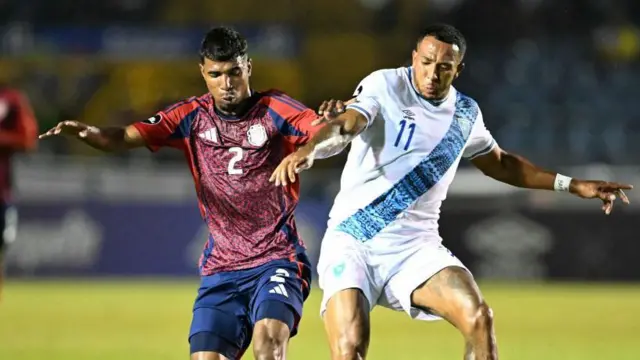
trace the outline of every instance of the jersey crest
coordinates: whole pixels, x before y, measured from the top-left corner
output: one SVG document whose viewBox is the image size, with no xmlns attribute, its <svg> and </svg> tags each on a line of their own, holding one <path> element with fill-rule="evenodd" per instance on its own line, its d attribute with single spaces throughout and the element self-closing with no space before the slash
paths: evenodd
<svg viewBox="0 0 640 360">
<path fill-rule="evenodd" d="M 267 138 L 267 133 L 265 127 L 261 124 L 257 124 L 251 126 L 247 132 L 247 139 L 250 144 L 257 147 L 262 146 L 266 142 Z"/>
</svg>

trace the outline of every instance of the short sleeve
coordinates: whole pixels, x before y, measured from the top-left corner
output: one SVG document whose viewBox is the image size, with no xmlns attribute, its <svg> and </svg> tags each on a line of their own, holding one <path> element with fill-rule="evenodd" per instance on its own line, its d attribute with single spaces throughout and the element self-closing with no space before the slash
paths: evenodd
<svg viewBox="0 0 640 360">
<path fill-rule="evenodd" d="M 497 145 L 497 143 L 485 125 L 483 118 L 482 112 L 479 110 L 469 139 L 463 153 L 464 158 L 470 159 L 490 153 Z"/>
<path fill-rule="evenodd" d="M 321 125 L 313 126 L 311 123 L 319 117 L 316 112 L 296 100 L 281 92 L 270 92 L 268 105 L 270 114 L 273 119 L 276 126 L 287 142 L 296 145 L 305 145 L 322 127 Z"/>
<path fill-rule="evenodd" d="M 162 147 L 171 147 L 181 149 L 185 146 L 186 140 L 189 135 L 191 123 L 197 114 L 197 103 L 191 99 L 173 105 L 159 112 L 147 119 L 133 124 L 133 125 L 145 140 L 148 148 L 152 151 L 157 151 Z"/>
<path fill-rule="evenodd" d="M 358 85 L 353 95 L 355 98 L 355 102 L 347 106 L 347 109 L 352 109 L 361 113 L 367 120 L 368 125 L 370 125 L 380 111 L 380 100 L 382 92 L 386 87 L 385 79 L 383 73 L 379 71 L 376 71 L 364 78 Z"/>
</svg>

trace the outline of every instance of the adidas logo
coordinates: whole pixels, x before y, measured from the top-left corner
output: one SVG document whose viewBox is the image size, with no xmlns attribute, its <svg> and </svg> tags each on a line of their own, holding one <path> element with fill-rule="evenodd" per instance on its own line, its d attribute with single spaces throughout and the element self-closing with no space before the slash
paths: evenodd
<svg viewBox="0 0 640 360">
<path fill-rule="evenodd" d="M 277 285 L 272 289 L 269 291 L 269 293 L 274 294 L 278 294 L 288 297 L 288 293 L 287 293 L 286 289 L 283 284 L 278 284 L 280 285 Z"/>
<path fill-rule="evenodd" d="M 214 142 L 218 143 L 217 133 L 215 128 L 211 128 L 211 129 L 205 131 L 197 135 L 200 137 L 200 138 Z"/>
</svg>

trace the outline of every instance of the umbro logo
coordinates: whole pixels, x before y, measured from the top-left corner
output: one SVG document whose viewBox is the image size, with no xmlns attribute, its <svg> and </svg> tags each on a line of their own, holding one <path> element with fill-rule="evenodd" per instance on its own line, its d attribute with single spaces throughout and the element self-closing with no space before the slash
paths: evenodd
<svg viewBox="0 0 640 360">
<path fill-rule="evenodd" d="M 217 132 L 215 128 L 211 128 L 211 129 L 205 131 L 198 134 L 198 136 L 202 139 L 203 139 L 214 142 L 218 142 Z"/>
<path fill-rule="evenodd" d="M 404 112 L 402 113 L 406 116 L 404 117 L 411 118 L 415 117 L 415 113 L 410 110 L 406 109 L 402 111 Z"/>
</svg>

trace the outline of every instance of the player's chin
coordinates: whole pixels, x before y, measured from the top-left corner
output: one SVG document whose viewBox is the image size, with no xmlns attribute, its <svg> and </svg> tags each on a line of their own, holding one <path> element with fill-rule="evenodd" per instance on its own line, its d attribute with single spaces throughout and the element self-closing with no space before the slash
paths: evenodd
<svg viewBox="0 0 640 360">
<path fill-rule="evenodd" d="M 218 103 L 219 108 L 224 111 L 233 111 L 238 104 L 237 98 L 233 97 L 235 98 L 222 98 Z"/>
<path fill-rule="evenodd" d="M 423 97 L 429 100 L 438 100 L 442 99 L 445 95 L 444 96 L 443 92 L 438 89 L 427 89 L 422 91 L 422 93 Z"/>
</svg>

